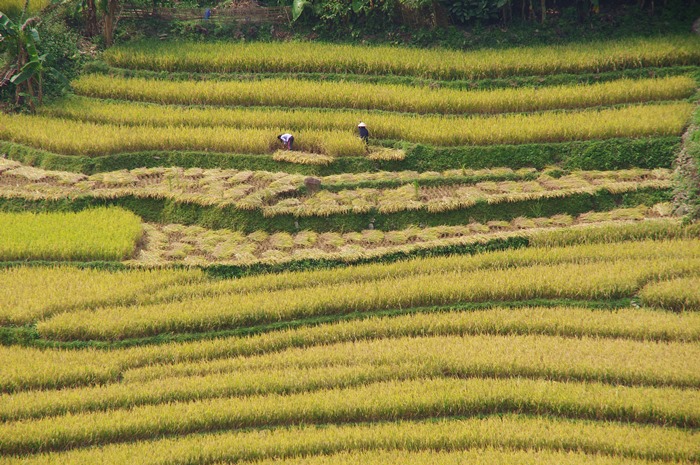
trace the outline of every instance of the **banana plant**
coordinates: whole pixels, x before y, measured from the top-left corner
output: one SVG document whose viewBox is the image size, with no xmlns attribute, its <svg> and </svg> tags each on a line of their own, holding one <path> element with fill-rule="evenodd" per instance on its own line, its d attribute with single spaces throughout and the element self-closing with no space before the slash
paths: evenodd
<svg viewBox="0 0 700 465">
<path fill-rule="evenodd" d="M 292 4 L 292 20 L 295 21 L 299 18 L 304 10 L 308 8 L 313 9 L 313 3 L 308 0 L 294 0 Z"/>
<path fill-rule="evenodd" d="M 3 71 L 3 77 L 0 86 L 11 84 L 15 85 L 15 101 L 17 105 L 26 102 L 30 110 L 34 110 L 37 104 L 40 104 L 43 98 L 43 78 L 46 73 L 52 75 L 66 87 L 68 83 L 63 75 L 53 68 L 46 65 L 46 54 L 40 55 L 37 46 L 40 40 L 36 27 L 41 20 L 37 17 L 32 17 L 22 21 L 28 7 L 29 1 L 27 0 L 18 21 L 14 21 L 0 11 L 0 50 L 5 56 L 6 65 Z"/>
</svg>

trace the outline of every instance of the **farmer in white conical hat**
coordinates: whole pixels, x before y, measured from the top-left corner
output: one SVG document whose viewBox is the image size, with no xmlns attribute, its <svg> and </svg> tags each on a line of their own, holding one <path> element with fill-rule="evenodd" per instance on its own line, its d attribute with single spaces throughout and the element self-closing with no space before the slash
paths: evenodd
<svg viewBox="0 0 700 465">
<path fill-rule="evenodd" d="M 360 122 L 358 125 L 359 134 L 361 139 L 366 143 L 367 145 L 369 136 L 369 132 L 364 122 Z"/>
</svg>

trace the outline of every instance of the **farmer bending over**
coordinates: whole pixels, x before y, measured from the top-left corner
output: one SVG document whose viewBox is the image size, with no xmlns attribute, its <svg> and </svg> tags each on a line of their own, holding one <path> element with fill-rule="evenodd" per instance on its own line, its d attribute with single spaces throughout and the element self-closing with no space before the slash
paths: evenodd
<svg viewBox="0 0 700 465">
<path fill-rule="evenodd" d="M 288 150 L 292 150 L 292 146 L 294 141 L 294 137 L 290 134 L 289 133 L 285 133 L 278 136 L 277 137 L 284 145 Z"/>
</svg>

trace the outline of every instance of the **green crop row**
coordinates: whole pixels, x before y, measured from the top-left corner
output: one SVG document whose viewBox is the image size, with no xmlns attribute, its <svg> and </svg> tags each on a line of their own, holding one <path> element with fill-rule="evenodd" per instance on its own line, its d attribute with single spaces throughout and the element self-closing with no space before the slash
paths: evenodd
<svg viewBox="0 0 700 465">
<path fill-rule="evenodd" d="M 133 255 L 137 242 L 143 234 L 141 219 L 132 213 L 121 209 L 111 208 L 87 210 L 76 213 L 0 213 L 0 224 L 2 224 L 2 241 L 0 241 L 0 261 L 25 260 L 120 260 L 128 258 Z"/>
<path fill-rule="evenodd" d="M 698 37 L 687 36 L 646 38 L 571 45 L 505 49 L 468 52 L 441 50 L 421 50 L 405 48 L 335 45 L 307 42 L 257 43 L 228 43 L 214 44 L 148 41 L 110 48 L 103 57 L 110 64 L 117 67 L 190 72 L 309 72 L 410 75 L 443 79 L 472 79 L 518 75 L 533 75 L 565 73 L 595 72 L 654 66 L 696 65 L 700 59 Z"/>
</svg>

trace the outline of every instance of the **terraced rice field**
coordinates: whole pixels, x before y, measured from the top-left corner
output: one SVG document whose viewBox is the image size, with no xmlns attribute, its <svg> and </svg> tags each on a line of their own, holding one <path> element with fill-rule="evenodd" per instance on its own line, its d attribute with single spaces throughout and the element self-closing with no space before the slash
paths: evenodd
<svg viewBox="0 0 700 465">
<path fill-rule="evenodd" d="M 560 47 L 470 52 L 339 46 L 310 43 L 234 44 L 132 43 L 105 51 L 103 71 L 76 79 L 73 95 L 40 108 L 39 114 L 0 117 L 0 283 L 0 464 L 387 464 L 551 463 L 645 464 L 700 463 L 700 229 L 675 215 L 673 161 L 698 119 L 699 40 L 688 36 Z M 277 134 L 293 132 L 296 150 L 282 150 Z M 359 139 L 355 126 L 363 120 L 371 131 L 369 145 Z"/>
</svg>

